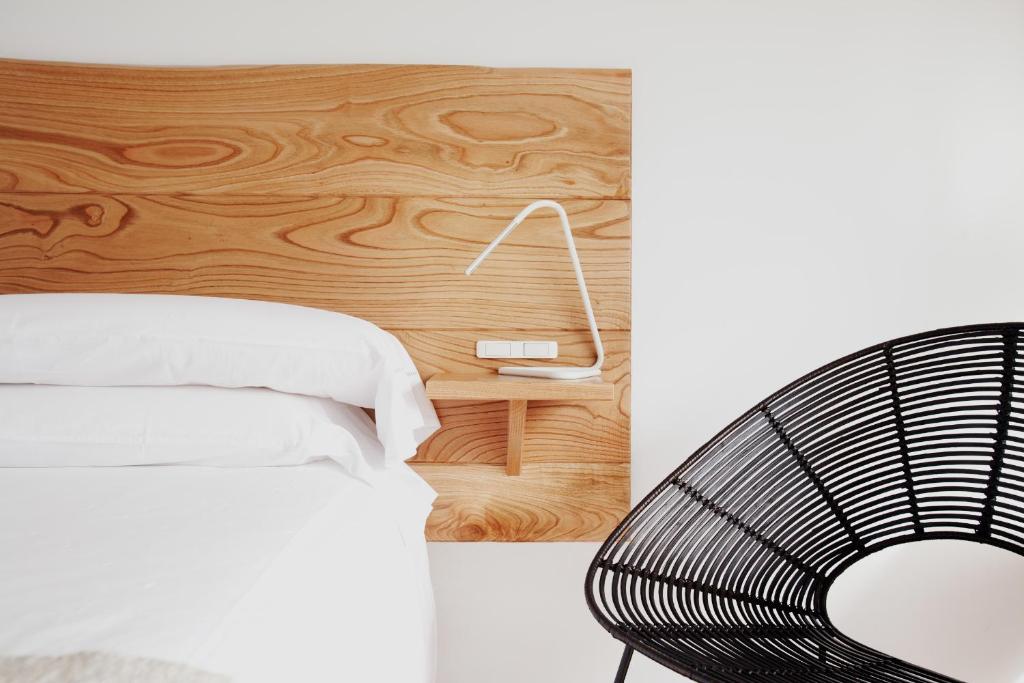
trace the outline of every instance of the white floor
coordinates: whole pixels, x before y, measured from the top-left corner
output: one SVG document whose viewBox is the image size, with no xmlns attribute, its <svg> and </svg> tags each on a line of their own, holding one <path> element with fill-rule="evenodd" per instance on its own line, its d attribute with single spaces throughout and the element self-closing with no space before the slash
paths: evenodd
<svg viewBox="0 0 1024 683">
<path fill-rule="evenodd" d="M 584 598 L 584 577 L 598 546 L 594 543 L 520 544 L 479 543 L 473 544 L 432 543 L 429 548 L 438 610 L 440 659 L 437 683 L 520 683 L 575 682 L 612 683 L 622 648 L 591 617 Z M 681 683 L 680 677 L 638 656 L 631 667 L 628 683 Z M 468 643 L 458 634 L 475 634 Z M 566 652 L 582 654 L 566 658 Z"/>
</svg>

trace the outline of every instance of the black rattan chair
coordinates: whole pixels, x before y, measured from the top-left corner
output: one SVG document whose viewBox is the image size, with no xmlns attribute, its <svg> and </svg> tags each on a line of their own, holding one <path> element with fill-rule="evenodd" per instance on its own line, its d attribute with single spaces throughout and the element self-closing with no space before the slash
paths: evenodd
<svg viewBox="0 0 1024 683">
<path fill-rule="evenodd" d="M 951 681 L 955 680 L 886 655 L 844 636 L 830 623 L 825 598 L 835 578 L 859 559 L 890 546 L 927 539 L 959 539 L 994 545 L 1024 556 L 1024 365 L 1021 323 L 952 328 L 895 340 L 858 352 L 815 371 L 760 403 L 707 443 L 657 487 L 625 519 L 602 546 L 587 575 L 586 594 L 592 614 L 626 647 L 615 681 L 624 680 L 633 649 L 698 682 Z"/>
</svg>

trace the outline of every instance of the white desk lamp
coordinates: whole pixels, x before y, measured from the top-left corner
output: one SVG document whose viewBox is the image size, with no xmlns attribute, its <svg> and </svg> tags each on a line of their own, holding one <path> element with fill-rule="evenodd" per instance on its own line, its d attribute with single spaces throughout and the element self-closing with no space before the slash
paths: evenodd
<svg viewBox="0 0 1024 683">
<path fill-rule="evenodd" d="M 570 257 L 574 270 L 597 356 L 595 363 L 588 367 L 564 366 L 514 367 L 502 367 L 498 369 L 499 374 L 516 376 L 571 380 L 588 378 L 600 376 L 604 358 L 604 352 L 581 267 L 565 210 L 559 203 L 549 200 L 539 200 L 524 208 L 511 222 L 481 253 L 466 269 L 466 276 L 471 275 L 486 258 L 509 234 L 533 212 L 541 208 L 550 208 L 556 211 L 560 217 Z"/>
</svg>

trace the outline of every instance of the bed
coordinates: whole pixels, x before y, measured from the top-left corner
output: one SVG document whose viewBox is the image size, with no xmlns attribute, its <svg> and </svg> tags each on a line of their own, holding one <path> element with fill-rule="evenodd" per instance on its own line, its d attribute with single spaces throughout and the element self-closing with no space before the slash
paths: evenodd
<svg viewBox="0 0 1024 683">
<path fill-rule="evenodd" d="M 434 675 L 434 616 L 423 529 L 436 494 L 405 462 L 438 424 L 410 356 L 392 335 L 359 318 L 305 307 L 224 298 L 118 294 L 9 294 L 0 299 L 0 682 L 131 683 L 431 682 Z"/>
</svg>

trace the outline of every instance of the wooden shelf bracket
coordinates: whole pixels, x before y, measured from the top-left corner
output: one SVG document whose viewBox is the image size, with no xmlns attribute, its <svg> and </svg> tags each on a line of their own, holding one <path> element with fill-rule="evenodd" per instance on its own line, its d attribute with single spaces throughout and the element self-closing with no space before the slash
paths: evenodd
<svg viewBox="0 0 1024 683">
<path fill-rule="evenodd" d="M 506 475 L 517 476 L 521 473 L 527 404 L 527 400 L 513 400 L 508 402 L 508 428 L 506 462 Z"/>
<path fill-rule="evenodd" d="M 523 461 L 527 406 L 529 400 L 581 401 L 586 400 L 606 401 L 614 399 L 614 385 L 599 378 L 579 380 L 557 380 L 508 376 L 481 373 L 477 374 L 439 374 L 429 379 L 426 384 L 428 398 L 440 400 L 487 401 L 502 400 L 508 402 L 508 423 L 506 465 L 506 474 L 510 476 L 520 476 Z"/>
</svg>

